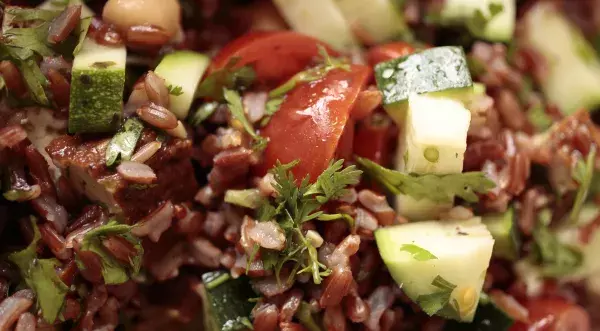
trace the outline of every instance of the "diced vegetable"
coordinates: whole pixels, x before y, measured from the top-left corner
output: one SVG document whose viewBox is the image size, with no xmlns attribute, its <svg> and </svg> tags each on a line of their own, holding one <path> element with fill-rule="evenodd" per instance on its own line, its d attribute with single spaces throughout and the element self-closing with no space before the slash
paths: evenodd
<svg viewBox="0 0 600 331">
<path fill-rule="evenodd" d="M 400 137 L 396 166 L 397 170 L 408 173 L 427 174 L 449 174 L 462 172 L 464 155 L 466 148 L 466 138 L 472 114 L 461 103 L 451 99 L 414 95 L 409 98 L 405 127 Z M 443 211 L 448 209 L 452 206 L 451 202 L 432 203 L 426 199 L 416 202 L 413 198 L 400 195 L 397 199 L 398 212 L 412 220 L 434 219 Z"/>
<path fill-rule="evenodd" d="M 120 123 L 122 115 L 122 105 L 125 74 L 126 50 L 125 46 L 111 47 L 98 44 L 90 39 L 86 39 L 80 51 L 74 58 L 72 73 L 69 116 L 69 133 L 90 133 L 115 131 Z"/>
<path fill-rule="evenodd" d="M 253 291 L 247 279 L 245 278 L 232 279 L 228 273 L 221 271 L 216 271 L 203 274 L 202 279 L 204 285 L 202 289 L 202 295 L 204 310 L 204 329 L 207 331 L 227 331 L 251 329 L 252 325 L 249 319 L 254 304 L 248 300 L 257 296 Z"/>
<path fill-rule="evenodd" d="M 580 30 L 549 2 L 537 2 L 528 12 L 523 20 L 524 26 L 524 32 L 520 38 L 519 44 L 536 52 L 539 57 L 538 61 L 543 61 L 545 76 L 541 83 L 542 90 L 550 103 L 556 105 L 567 115 L 581 109 L 592 110 L 600 105 L 600 62 L 592 46 L 588 43 Z"/>
<path fill-rule="evenodd" d="M 478 217 L 470 220 L 457 222 L 449 221 L 440 222 L 432 221 L 405 224 L 379 229 L 374 233 L 380 254 L 394 280 L 402 287 L 403 291 L 429 315 L 435 314 L 449 318 L 468 322 L 473 320 L 486 272 L 491 258 L 494 241 L 490 233 Z M 416 258 L 415 250 L 427 251 L 427 254 L 419 254 L 430 258 Z"/>
<path fill-rule="evenodd" d="M 82 5 L 81 12 L 81 18 L 91 17 L 95 16 L 95 14 L 92 9 L 91 9 L 85 4 L 83 0 L 67 0 L 63 1 L 51 0 L 47 0 L 39 5 L 38 8 L 48 10 L 64 10 L 66 6 L 78 5 Z"/>
<path fill-rule="evenodd" d="M 396 8 L 391 0 L 372 0 L 368 1 L 360 0 L 336 0 L 337 5 L 353 31 L 357 34 L 364 34 L 363 38 L 374 44 L 381 43 L 400 37 L 407 32 L 408 28 L 403 15 L 399 8 Z"/>
<path fill-rule="evenodd" d="M 486 295 L 482 293 L 473 321 L 470 324 L 460 323 L 453 321 L 447 322 L 444 331 L 508 331 L 515 321 L 505 312 L 499 307 Z"/>
<path fill-rule="evenodd" d="M 358 43 L 355 38 L 348 23 L 340 10 L 336 5 L 334 0 L 273 0 L 282 15 L 293 29 L 299 32 L 316 38 L 328 43 L 334 48 L 340 51 L 349 51 L 358 47 Z"/>
<path fill-rule="evenodd" d="M 460 47 L 444 46 L 424 50 L 420 52 L 378 64 L 375 68 L 375 75 L 378 87 L 383 92 L 383 104 L 385 109 L 397 123 L 402 124 L 406 114 L 408 97 L 413 94 L 434 94 L 460 100 L 471 93 L 473 85 L 464 51 Z"/>
<path fill-rule="evenodd" d="M 516 0 L 447 0 L 442 2 L 443 6 L 439 9 L 439 13 L 433 13 L 432 20 L 443 25 L 464 25 L 474 36 L 493 41 L 507 42 L 511 40 L 515 28 L 516 14 Z"/>
<path fill-rule="evenodd" d="M 171 93 L 170 98 L 170 105 L 169 109 L 180 119 L 185 119 L 189 112 L 190 108 L 195 96 L 196 90 L 204 73 L 208 67 L 210 60 L 208 57 L 202 54 L 190 51 L 177 51 L 164 57 L 155 69 L 155 73 L 164 79 L 167 86 L 170 86 L 172 91 L 176 89 L 178 93 Z"/>
<path fill-rule="evenodd" d="M 509 208 L 505 213 L 490 215 L 483 216 L 483 222 L 487 227 L 495 241 L 493 252 L 494 256 L 510 260 L 514 260 L 518 259 L 519 255 L 520 244 L 519 231 L 515 222 L 515 212 L 513 208 Z"/>
</svg>

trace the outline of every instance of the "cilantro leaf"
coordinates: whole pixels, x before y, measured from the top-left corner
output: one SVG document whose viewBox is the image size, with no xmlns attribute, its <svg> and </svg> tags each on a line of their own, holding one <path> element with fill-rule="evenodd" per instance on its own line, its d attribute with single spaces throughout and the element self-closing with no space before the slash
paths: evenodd
<svg viewBox="0 0 600 331">
<path fill-rule="evenodd" d="M 87 18 L 82 18 L 79 22 L 78 27 L 76 31 L 78 31 L 78 40 L 73 52 L 73 55 L 77 55 L 82 47 L 90 27 L 92 19 L 92 17 L 85 17 Z"/>
<path fill-rule="evenodd" d="M 171 84 L 167 87 L 169 94 L 176 96 L 179 96 L 183 94 L 184 93 L 181 86 L 175 86 Z"/>
<path fill-rule="evenodd" d="M 141 121 L 136 118 L 129 118 L 120 129 L 113 137 L 108 144 L 105 155 L 106 165 L 110 167 L 120 160 L 129 160 L 131 157 L 143 130 L 144 127 Z"/>
<path fill-rule="evenodd" d="M 344 160 L 338 160 L 338 161 L 331 163 L 327 169 L 319 176 L 317 180 L 308 190 L 305 195 L 317 194 L 315 197 L 319 203 L 323 204 L 333 199 L 336 199 L 348 193 L 345 187 L 358 184 L 362 171 L 358 170 L 354 165 L 347 167 L 342 170 Z"/>
<path fill-rule="evenodd" d="M 541 269 L 543 274 L 548 277 L 559 277 L 567 275 L 573 272 L 582 264 L 583 258 L 582 253 L 576 249 L 563 244 L 550 231 L 545 225 L 538 223 L 533 232 L 533 237 L 535 244 L 535 252 L 537 262 L 543 265 Z"/>
<path fill-rule="evenodd" d="M 192 116 L 189 117 L 189 123 L 193 126 L 198 126 L 214 113 L 219 106 L 219 102 L 209 102 L 201 105 Z"/>
<path fill-rule="evenodd" d="M 41 237 L 35 218 L 30 219 L 34 233 L 34 237 L 31 243 L 24 249 L 20 251 L 12 253 L 8 256 L 9 260 L 15 264 L 19 269 L 22 277 L 29 288 L 35 293 L 37 300 L 37 305 L 41 309 L 44 320 L 51 324 L 55 321 L 62 308 L 66 294 L 70 288 L 57 276 L 56 268 L 62 264 L 56 259 L 38 259 L 36 250 L 37 244 Z"/>
<path fill-rule="evenodd" d="M 579 187 L 575 199 L 574 204 L 569 214 L 567 222 L 570 224 L 575 224 L 578 222 L 580 213 L 589 193 L 595 169 L 596 153 L 596 147 L 594 144 L 588 154 L 586 161 L 579 159 L 574 168 L 573 175 L 574 180 L 579 184 Z"/>
<path fill-rule="evenodd" d="M 438 275 L 431 283 L 434 287 L 438 288 L 438 290 L 432 293 L 418 296 L 416 301 L 424 312 L 431 316 L 443 309 L 448 305 L 450 301 L 451 295 L 456 286 Z"/>
<path fill-rule="evenodd" d="M 31 98 L 37 103 L 44 105 L 48 105 L 49 103 L 44 87 L 48 86 L 48 81 L 37 64 L 34 59 L 29 59 L 24 61 L 20 61 L 17 65 L 30 92 Z"/>
<path fill-rule="evenodd" d="M 385 168 L 365 158 L 357 157 L 357 163 L 364 169 L 366 173 L 385 187 L 393 194 L 403 194 L 408 195 L 417 200 L 426 198 L 438 202 L 452 202 L 455 195 L 460 197 L 468 202 L 477 202 L 478 198 L 476 193 L 484 193 L 495 187 L 495 183 L 486 177 L 483 172 L 470 172 L 455 174 L 438 175 L 436 174 L 426 174 L 422 175 L 414 174 L 407 174 Z"/>
<path fill-rule="evenodd" d="M 27 8 L 15 6 L 10 6 L 5 8 L 4 19 L 9 21 L 3 22 L 4 25 L 10 25 L 18 23 L 25 23 L 33 21 L 43 21 L 48 22 L 60 15 L 60 11 L 40 9 L 38 8 Z"/>
<path fill-rule="evenodd" d="M 81 246 L 81 251 L 91 251 L 95 253 L 100 257 L 102 265 L 102 274 L 106 284 L 120 284 L 125 282 L 138 273 L 141 267 L 143 253 L 143 249 L 140 239 L 131 234 L 132 226 L 125 224 L 119 224 L 116 220 L 112 220 L 105 225 L 101 226 L 90 231 L 84 236 Z M 124 239 L 130 243 L 136 251 L 136 255 L 132 257 L 127 265 L 115 258 L 103 245 L 102 241 L 109 236 L 118 236 Z M 78 265 L 81 265 L 78 260 Z"/>
<path fill-rule="evenodd" d="M 399 250 L 404 251 L 410 253 L 415 260 L 420 261 L 426 261 L 434 259 L 438 259 L 437 257 L 427 250 L 413 244 L 403 244 Z"/>
<path fill-rule="evenodd" d="M 251 66 L 235 66 L 239 61 L 239 57 L 233 57 L 224 68 L 214 71 L 203 80 L 198 88 L 196 95 L 199 98 L 209 98 L 218 101 L 223 101 L 224 97 L 223 93 L 224 89 L 232 89 L 236 90 L 250 86 L 254 82 L 256 75 Z"/>
<path fill-rule="evenodd" d="M 269 98 L 277 98 L 284 95 L 293 89 L 299 84 L 313 81 L 324 78 L 329 72 L 335 69 L 340 69 L 348 71 L 350 70 L 350 64 L 344 59 L 331 58 L 323 46 L 319 45 L 319 53 L 323 59 L 323 63 L 314 67 L 298 73 L 281 85 L 269 92 Z"/>
<path fill-rule="evenodd" d="M 252 125 L 248 120 L 245 113 L 241 97 L 236 91 L 232 90 L 224 89 L 223 93 L 224 97 L 228 104 L 228 108 L 232 116 L 241 123 L 247 133 L 253 138 L 254 142 L 253 149 L 260 151 L 265 149 L 268 142 L 268 139 L 257 134 Z"/>
<path fill-rule="evenodd" d="M 278 111 L 279 111 L 281 105 L 285 99 L 285 96 L 280 96 L 282 97 L 278 97 L 271 99 L 268 100 L 265 105 L 265 114 L 260 123 L 261 127 L 262 127 L 266 126 L 269 122 L 272 116 Z"/>
</svg>

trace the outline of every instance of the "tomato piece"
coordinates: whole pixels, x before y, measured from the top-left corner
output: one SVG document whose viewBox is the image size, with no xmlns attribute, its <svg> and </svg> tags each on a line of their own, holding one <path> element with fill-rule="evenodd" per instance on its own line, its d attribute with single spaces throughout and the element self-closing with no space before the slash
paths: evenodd
<svg viewBox="0 0 600 331">
<path fill-rule="evenodd" d="M 384 115 L 376 112 L 366 119 L 360 122 L 357 126 L 354 141 L 354 153 L 358 156 L 366 158 L 381 165 L 385 166 L 391 161 L 390 157 L 392 153 L 393 135 L 393 127 L 390 119 Z"/>
<path fill-rule="evenodd" d="M 347 125 L 351 109 L 360 91 L 364 89 L 372 71 L 368 66 L 352 65 L 350 71 L 338 69 L 331 71 L 322 79 L 308 83 L 301 84 L 290 92 L 261 134 L 271 140 L 264 153 L 264 159 L 257 169 L 259 174 L 263 174 L 275 165 L 277 160 L 283 163 L 288 163 L 298 159 L 300 163 L 292 170 L 296 178 L 303 178 L 308 174 L 313 182 L 327 167 L 329 163 L 334 157 L 341 137 Z"/>
<path fill-rule="evenodd" d="M 390 43 L 372 47 L 368 52 L 367 56 L 368 62 L 371 66 L 375 66 L 376 64 L 394 59 L 403 56 L 409 55 L 415 52 L 417 49 L 410 44 L 405 42 L 394 42 Z"/>
<path fill-rule="evenodd" d="M 533 299 L 526 302 L 525 307 L 529 312 L 529 323 L 517 322 L 511 327 L 510 331 L 587 331 L 591 330 L 589 314 L 579 305 L 569 303 L 562 299 Z"/>
<path fill-rule="evenodd" d="M 318 45 L 323 46 L 331 56 L 339 56 L 339 54 L 324 43 L 314 38 L 291 31 L 278 31 L 274 32 L 251 32 L 229 43 L 213 58 L 208 74 L 224 67 L 234 58 L 239 58 L 236 67 L 247 65 L 251 65 L 255 70 L 258 82 L 269 85 L 282 83 L 298 72 L 303 70 L 318 57 Z"/>
</svg>

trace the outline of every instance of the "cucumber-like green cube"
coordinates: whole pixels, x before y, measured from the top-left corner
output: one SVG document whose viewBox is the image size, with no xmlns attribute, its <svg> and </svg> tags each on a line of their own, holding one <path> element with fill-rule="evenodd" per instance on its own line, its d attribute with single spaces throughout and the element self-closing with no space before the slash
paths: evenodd
<svg viewBox="0 0 600 331">
<path fill-rule="evenodd" d="M 454 46 L 444 46 L 429 49 L 413 54 L 378 64 L 375 68 L 375 75 L 378 87 L 382 91 L 384 108 L 397 123 L 402 124 L 406 113 L 407 101 L 410 95 L 417 94 L 432 94 L 441 95 L 455 99 L 462 100 L 466 94 L 470 96 L 473 84 L 463 48 Z"/>
<path fill-rule="evenodd" d="M 370 42 L 377 43 L 382 43 L 400 37 L 408 31 L 408 27 L 401 12 L 391 0 L 371 0 L 367 1 L 361 0 L 334 0 L 351 27 L 364 31 Z"/>
<path fill-rule="evenodd" d="M 69 133 L 90 133 L 111 132 L 116 130 L 122 117 L 122 104 L 125 79 L 126 51 L 125 46 L 112 47 L 101 45 L 88 38 L 84 41 L 80 51 L 75 57 L 73 63 L 71 83 L 69 119 Z"/>
<path fill-rule="evenodd" d="M 519 231 L 515 222 L 515 212 L 513 208 L 509 208 L 506 212 L 499 214 L 487 215 L 483 217 L 483 223 L 485 224 L 495 240 L 495 244 L 493 252 L 494 256 L 507 259 L 513 261 L 519 259 L 520 240 L 519 235 Z"/>
<path fill-rule="evenodd" d="M 80 5 L 82 6 L 81 11 L 81 18 L 92 17 L 96 14 L 81 0 L 68 0 L 64 6 L 61 2 L 60 4 L 55 0 L 47 0 L 39 5 L 38 8 L 48 10 L 64 10 L 65 6 Z"/>
<path fill-rule="evenodd" d="M 491 259 L 494 239 L 478 217 L 465 221 L 429 221 L 403 224 L 379 229 L 375 231 L 375 237 L 380 254 L 394 280 L 401 286 L 404 293 L 427 312 L 469 323 L 473 318 L 482 288 L 487 268 Z M 441 288 L 435 285 L 435 279 L 443 279 L 447 285 Z M 441 304 L 444 308 L 435 309 L 434 303 Z M 444 297 L 444 290 L 449 297 Z"/>
<path fill-rule="evenodd" d="M 164 79 L 166 84 L 171 87 L 172 92 L 170 96 L 170 104 L 169 109 L 180 119 L 186 119 L 195 96 L 195 92 L 211 60 L 205 55 L 191 51 L 177 51 L 166 55 L 155 69 L 155 73 Z"/>
</svg>

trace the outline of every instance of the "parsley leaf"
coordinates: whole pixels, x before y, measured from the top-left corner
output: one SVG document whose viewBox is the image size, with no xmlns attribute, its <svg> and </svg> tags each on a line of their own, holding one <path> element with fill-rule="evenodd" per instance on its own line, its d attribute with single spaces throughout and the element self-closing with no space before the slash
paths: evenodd
<svg viewBox="0 0 600 331">
<path fill-rule="evenodd" d="M 253 149 L 260 151 L 265 149 L 268 142 L 268 139 L 257 134 L 252 125 L 248 120 L 245 113 L 241 97 L 236 91 L 232 90 L 224 89 L 223 93 L 224 97 L 228 104 L 228 108 L 231 114 L 235 119 L 241 123 L 247 133 L 253 138 L 254 142 Z"/>
<path fill-rule="evenodd" d="M 233 57 L 224 68 L 213 72 L 203 80 L 197 90 L 196 95 L 199 98 L 209 98 L 218 101 L 223 101 L 224 97 L 223 93 L 224 89 L 232 89 L 236 90 L 250 86 L 254 81 L 256 77 L 254 70 L 249 66 L 236 67 L 236 65 L 239 61 L 239 57 Z"/>
<path fill-rule="evenodd" d="M 20 61 L 17 65 L 23 77 L 23 78 L 29 89 L 31 97 L 35 102 L 44 105 L 48 105 L 49 101 L 45 92 L 44 87 L 48 86 L 48 81 L 37 64 L 34 59 L 29 59 L 24 61 Z"/>
<path fill-rule="evenodd" d="M 247 208 L 253 209 L 257 209 L 263 202 L 263 198 L 260 193 L 258 189 L 231 190 L 231 189 L 225 192 L 224 202 Z"/>
<path fill-rule="evenodd" d="M 77 55 L 79 52 L 84 42 L 90 27 L 92 19 L 92 17 L 85 17 L 87 18 L 82 18 L 79 22 L 77 30 L 78 32 L 78 40 L 73 52 L 73 55 Z"/>
<path fill-rule="evenodd" d="M 184 93 L 181 86 L 175 86 L 171 84 L 167 87 L 169 94 L 176 96 L 179 96 L 183 94 Z"/>
<path fill-rule="evenodd" d="M 439 311 L 443 309 L 448 305 L 450 301 L 451 295 L 456 286 L 438 275 L 431 283 L 434 287 L 438 288 L 438 290 L 434 292 L 429 294 L 419 295 L 416 301 L 425 313 L 431 316 L 435 314 Z"/>
<path fill-rule="evenodd" d="M 570 224 L 575 224 L 578 222 L 580 213 L 589 193 L 595 168 L 596 154 L 597 152 L 594 144 L 588 154 L 586 161 L 580 159 L 576 164 L 573 173 L 573 178 L 579 185 L 574 204 L 569 214 L 567 222 Z"/>
<path fill-rule="evenodd" d="M 567 275 L 573 272 L 582 264 L 583 258 L 581 252 L 573 248 L 563 244 L 550 231 L 545 225 L 538 223 L 533 232 L 533 236 L 535 244 L 535 251 L 536 259 L 542 266 L 541 270 L 544 275 L 548 277 L 559 277 Z"/>
<path fill-rule="evenodd" d="M 193 126 L 198 126 L 214 113 L 219 106 L 219 102 L 209 102 L 201 105 L 196 111 L 189 119 L 189 123 Z"/>
<path fill-rule="evenodd" d="M 112 219 L 109 223 L 94 229 L 85 234 L 81 246 L 81 251 L 91 251 L 95 253 L 100 257 L 102 265 L 102 274 L 106 284 L 120 284 L 126 282 L 130 277 L 139 273 L 141 266 L 143 254 L 143 249 L 140 239 L 131 234 L 132 225 L 120 224 Z M 131 258 L 128 264 L 124 264 L 123 262 L 116 259 L 103 245 L 102 241 L 109 236 L 118 236 L 129 242 L 136 251 L 136 255 Z M 81 265 L 78 260 L 78 265 Z"/>
<path fill-rule="evenodd" d="M 263 254 L 268 250 L 263 250 L 261 256 L 266 269 L 270 267 L 279 279 L 279 274 L 285 263 L 294 262 L 291 276 L 302 273 L 311 273 L 314 284 L 321 284 L 322 278 L 329 275 L 331 271 L 318 261 L 317 250 L 305 236 L 302 230 L 302 224 L 313 219 L 317 219 L 325 214 L 318 210 L 324 203 L 339 196 L 346 190 L 346 186 L 357 183 L 361 172 L 357 170 L 352 166 L 342 170 L 343 160 L 331 163 L 314 184 L 310 184 L 308 177 L 302 179 L 298 185 L 293 174 L 290 170 L 300 162 L 296 161 L 286 164 L 282 164 L 278 162 L 274 168 L 270 170 L 274 178 L 273 186 L 278 194 L 273 201 L 265 200 L 257 212 L 257 220 L 262 221 L 276 220 L 286 235 L 286 248 L 280 252 L 270 252 Z"/>
<path fill-rule="evenodd" d="M 62 308 L 66 294 L 70 288 L 57 276 L 56 268 L 62 264 L 56 259 L 38 259 L 36 250 L 37 244 L 41 237 L 35 218 L 31 216 L 31 223 L 34 230 L 34 237 L 31 243 L 23 250 L 13 253 L 8 256 L 9 260 L 18 266 L 22 277 L 29 288 L 35 293 L 37 300 L 37 305 L 41 309 L 44 320 L 51 324 L 55 321 Z"/>
<path fill-rule="evenodd" d="M 331 58 L 323 46 L 319 45 L 319 53 L 323 59 L 323 63 L 314 67 L 298 73 L 281 85 L 269 92 L 269 98 L 276 98 L 281 97 L 293 89 L 299 84 L 313 81 L 324 78 L 331 70 L 340 69 L 348 71 L 350 70 L 350 64 L 345 59 Z"/>
<path fill-rule="evenodd" d="M 495 183 L 486 177 L 483 172 L 470 172 L 455 174 L 438 175 L 436 174 L 426 174 L 422 175 L 414 174 L 407 174 L 385 168 L 365 158 L 357 157 L 357 162 L 365 171 L 370 176 L 388 189 L 392 194 L 405 194 L 410 196 L 417 200 L 426 198 L 438 202 L 452 202 L 455 195 L 460 197 L 468 202 L 477 202 L 478 200 L 476 193 L 484 193 L 495 187 Z"/>
<path fill-rule="evenodd" d="M 113 137 L 108 144 L 105 155 L 106 165 L 110 167 L 120 160 L 129 160 L 131 157 L 143 130 L 144 127 L 141 121 L 136 118 L 129 118 L 120 129 Z"/>
<path fill-rule="evenodd" d="M 310 331 L 322 331 L 322 329 L 316 321 L 313 316 L 311 307 L 309 303 L 302 301 L 298 309 L 295 314 L 295 316 L 300 322 L 304 327 Z"/>
<path fill-rule="evenodd" d="M 266 126 L 269 122 L 272 116 L 278 111 L 279 111 L 281 105 L 285 99 L 285 95 L 280 97 L 274 98 L 267 101 L 265 105 L 265 114 L 260 123 L 262 127 Z"/>
<path fill-rule="evenodd" d="M 403 244 L 400 249 L 400 251 L 404 251 L 410 253 L 415 260 L 420 261 L 426 261 L 434 259 L 438 259 L 437 257 L 427 250 L 416 245 L 412 244 Z"/>
</svg>

